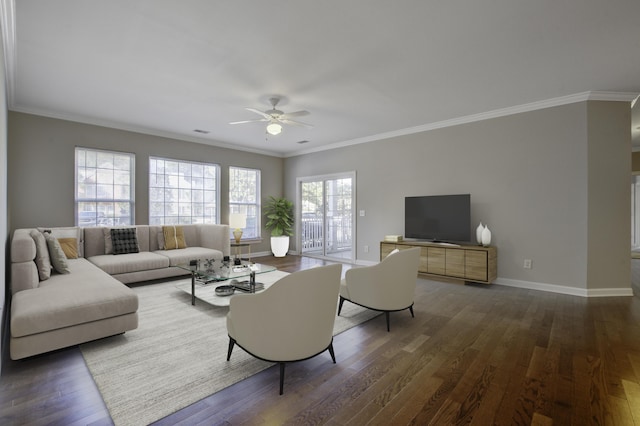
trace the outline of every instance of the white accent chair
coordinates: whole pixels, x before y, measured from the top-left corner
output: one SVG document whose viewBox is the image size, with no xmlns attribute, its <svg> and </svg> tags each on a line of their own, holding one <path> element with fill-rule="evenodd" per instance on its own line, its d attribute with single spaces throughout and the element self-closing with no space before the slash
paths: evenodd
<svg viewBox="0 0 640 426">
<path fill-rule="evenodd" d="M 342 265 L 334 264 L 291 273 L 279 280 L 261 293 L 234 295 L 230 301 L 230 310 L 227 316 L 227 326 L 229 341 L 227 361 L 229 362 L 233 348 L 236 344 L 252 356 L 266 361 L 280 363 L 280 396 L 283 392 L 285 363 L 309 359 L 328 349 L 334 364 L 336 362 L 333 347 L 333 331 L 336 315 Z"/>
<path fill-rule="evenodd" d="M 384 312 L 386 316 L 387 331 L 390 331 L 390 312 L 399 311 L 409 309 L 414 318 L 413 305 L 420 258 L 420 247 L 414 247 L 393 252 L 376 265 L 350 269 L 346 271 L 344 279 L 341 283 L 340 289 L 339 316 L 345 300 L 370 309 Z"/>
</svg>

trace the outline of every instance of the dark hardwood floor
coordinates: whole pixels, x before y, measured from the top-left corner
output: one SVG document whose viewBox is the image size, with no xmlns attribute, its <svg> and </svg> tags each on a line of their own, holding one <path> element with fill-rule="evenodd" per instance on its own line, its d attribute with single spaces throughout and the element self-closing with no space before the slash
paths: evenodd
<svg viewBox="0 0 640 426">
<path fill-rule="evenodd" d="M 335 337 L 337 364 L 332 364 L 328 355 L 287 366 L 284 396 L 278 396 L 278 370 L 275 366 L 158 421 L 158 425 L 193 424 L 222 425 L 324 424 L 333 425 L 388 424 L 567 425 L 640 425 L 640 301 L 639 297 L 584 298 L 498 286 L 468 285 L 420 280 L 416 292 L 415 319 L 406 311 L 391 314 L 391 332 L 387 332 L 383 315 Z M 18 361 L 4 361 L 0 383 L 0 425 L 35 424 L 94 425 L 111 424 L 111 420 L 77 347 Z M 325 262 L 289 255 L 285 258 L 264 257 L 256 260 L 290 272 Z M 634 260 L 634 286 L 640 275 L 640 260 Z"/>
</svg>

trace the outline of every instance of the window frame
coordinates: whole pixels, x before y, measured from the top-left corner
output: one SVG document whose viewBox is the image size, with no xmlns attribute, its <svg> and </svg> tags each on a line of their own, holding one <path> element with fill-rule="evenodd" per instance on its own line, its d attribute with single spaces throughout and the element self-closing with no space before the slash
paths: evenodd
<svg viewBox="0 0 640 426">
<path fill-rule="evenodd" d="M 149 156 L 148 189 L 148 200 L 149 206 L 148 219 L 149 225 L 179 225 L 199 223 L 210 224 L 220 224 L 220 165 L 216 163 L 202 162 L 156 156 Z M 166 215 L 167 200 L 163 199 L 163 215 L 154 215 L 154 203 L 160 203 L 152 194 L 152 190 L 162 188 L 166 198 L 166 190 L 174 191 L 178 191 L 179 197 L 181 191 L 202 191 L 202 202 L 197 202 L 193 200 L 194 192 L 190 192 L 191 201 L 188 203 L 178 200 L 178 210 L 190 203 L 190 214 L 181 214 L 179 210 L 177 215 Z M 202 178 L 202 186 L 197 188 L 193 188 L 193 180 L 190 188 L 173 187 L 167 186 L 167 182 L 170 176 L 181 176 L 181 172 L 175 173 L 167 173 L 166 162 L 172 163 L 176 163 L 179 171 L 188 168 L 191 173 L 190 177 L 194 179 L 198 179 Z M 193 166 L 210 167 L 214 169 L 213 177 L 207 177 L 204 169 L 202 176 L 193 176 Z M 205 192 L 213 192 L 213 196 L 209 203 L 213 203 L 214 215 L 210 216 L 205 215 L 207 201 Z M 158 173 L 157 169 L 153 169 L 153 161 L 161 161 L 165 163 L 163 173 Z M 153 175 L 159 175 L 163 176 L 164 185 L 160 186 L 153 184 Z M 202 204 L 203 211 L 203 215 L 194 215 L 194 204 Z M 206 187 L 206 179 L 215 179 L 213 190 Z M 167 218 L 174 218 L 178 219 L 175 221 L 167 221 Z M 189 217 L 191 221 L 184 221 L 185 217 Z M 194 221 L 194 219 L 202 219 L 202 221 Z M 158 222 L 157 218 L 162 218 Z"/>
<path fill-rule="evenodd" d="M 229 184 L 228 193 L 228 207 L 229 213 L 243 213 L 247 214 L 247 227 L 243 228 L 243 234 L 242 241 L 260 241 L 262 238 L 261 231 L 262 227 L 261 222 L 261 170 L 254 168 L 238 166 L 228 166 L 228 180 Z M 255 189 L 255 202 L 245 201 L 235 201 L 232 194 L 234 189 L 233 186 L 234 185 L 233 170 L 242 171 L 249 173 L 255 173 L 256 188 Z M 247 213 L 252 209 L 256 212 L 254 216 Z M 233 239 L 233 229 L 230 229 L 230 239 Z M 253 229 L 250 229 L 250 225 L 253 220 Z M 256 232 L 253 236 L 251 231 Z"/>
<path fill-rule="evenodd" d="M 95 221 L 90 226 L 98 226 L 131 225 L 135 224 L 135 153 L 76 146 L 74 150 L 74 220 L 75 226 L 85 226 L 80 222 L 81 216 L 80 207 L 81 203 L 89 204 L 94 202 L 95 206 Z M 128 186 L 129 198 L 115 198 L 116 186 L 117 186 L 115 172 L 118 171 L 122 172 L 127 169 L 117 169 L 112 161 L 112 168 L 98 167 L 97 158 L 101 154 L 106 154 L 116 156 L 124 156 L 129 158 L 129 181 Z M 95 197 L 79 197 L 80 185 L 80 169 L 95 169 Z M 99 190 L 98 185 L 110 185 L 98 182 L 98 176 L 100 171 L 110 170 L 113 174 L 111 183 L 112 189 L 111 191 L 112 197 L 98 197 Z M 129 211 L 128 221 L 122 221 L 121 216 L 115 215 L 116 203 L 127 203 Z M 96 166 L 88 167 L 86 163 L 86 153 L 95 153 L 96 157 Z M 109 204 L 112 203 L 113 207 L 111 215 L 104 215 L 104 212 L 100 212 L 100 204 Z M 82 152 L 85 156 L 85 162 L 84 166 L 80 166 L 79 156 Z M 90 211 L 82 209 L 82 212 Z"/>
</svg>

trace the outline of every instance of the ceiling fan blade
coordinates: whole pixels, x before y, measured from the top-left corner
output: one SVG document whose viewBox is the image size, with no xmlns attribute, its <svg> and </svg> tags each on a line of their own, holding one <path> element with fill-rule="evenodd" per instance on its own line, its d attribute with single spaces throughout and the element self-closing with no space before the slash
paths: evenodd
<svg viewBox="0 0 640 426">
<path fill-rule="evenodd" d="M 296 126 L 306 127 L 309 128 L 313 128 L 314 126 L 310 124 L 301 122 L 299 121 L 288 119 L 285 118 L 285 119 L 280 118 L 277 120 L 285 124 Z"/>
<path fill-rule="evenodd" d="M 280 116 L 280 118 L 285 119 L 291 118 L 292 117 L 296 117 L 305 116 L 310 114 L 309 112 L 305 110 L 300 110 L 302 111 L 298 111 L 287 113 L 285 113 Z"/>
<path fill-rule="evenodd" d="M 229 124 L 242 124 L 247 123 L 262 122 L 266 122 L 270 120 L 266 119 L 245 120 L 241 121 L 230 122 Z"/>
<path fill-rule="evenodd" d="M 247 110 L 255 113 L 262 116 L 266 119 L 271 119 L 271 116 L 268 114 L 262 111 L 252 108 L 244 108 Z"/>
</svg>

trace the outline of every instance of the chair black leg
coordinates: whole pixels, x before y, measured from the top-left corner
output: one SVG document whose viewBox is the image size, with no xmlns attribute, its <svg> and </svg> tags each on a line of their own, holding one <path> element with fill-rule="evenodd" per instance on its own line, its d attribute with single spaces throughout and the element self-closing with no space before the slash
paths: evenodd
<svg viewBox="0 0 640 426">
<path fill-rule="evenodd" d="M 343 304 L 345 300 L 346 299 L 341 296 L 340 296 L 338 312 L 338 316 L 340 315 Z"/>
<path fill-rule="evenodd" d="M 234 339 L 230 337 L 228 348 L 228 350 L 227 361 L 231 360 L 230 359 L 231 354 L 235 344 L 235 340 Z"/>
<path fill-rule="evenodd" d="M 285 369 L 285 365 L 284 361 L 279 363 L 280 367 L 280 395 L 283 395 L 284 377 Z"/>
<path fill-rule="evenodd" d="M 387 330 L 389 333 L 390 329 L 390 312 L 386 311 L 385 314 L 386 318 Z"/>
<path fill-rule="evenodd" d="M 413 309 L 413 305 L 409 307 L 410 312 L 412 316 L 412 318 L 415 318 Z"/>
<path fill-rule="evenodd" d="M 335 355 L 333 347 L 332 342 L 331 342 L 328 348 L 330 354 L 333 362 L 335 365 L 336 361 Z"/>
</svg>

